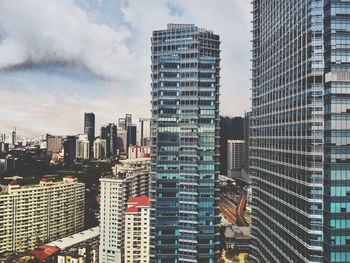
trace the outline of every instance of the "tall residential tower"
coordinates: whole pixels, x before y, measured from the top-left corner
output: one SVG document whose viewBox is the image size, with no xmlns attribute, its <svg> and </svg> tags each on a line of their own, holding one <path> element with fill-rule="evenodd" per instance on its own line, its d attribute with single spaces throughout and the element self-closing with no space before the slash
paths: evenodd
<svg viewBox="0 0 350 263">
<path fill-rule="evenodd" d="M 215 262 L 218 255 L 217 245 L 218 221 L 216 186 L 219 170 L 219 121 L 220 40 L 219 36 L 210 31 L 199 28 L 191 24 L 168 24 L 167 29 L 154 31 L 152 37 L 152 152 L 151 169 L 154 192 L 152 198 L 154 258 L 157 263 L 196 262 L 210 263 Z"/>
<path fill-rule="evenodd" d="M 253 77 L 251 159 L 253 202 L 252 228 L 253 248 L 252 262 L 344 262 L 350 262 L 350 114 L 350 74 L 349 70 L 350 52 L 350 1 L 326 0 L 301 0 L 279 1 L 253 0 Z"/>
</svg>

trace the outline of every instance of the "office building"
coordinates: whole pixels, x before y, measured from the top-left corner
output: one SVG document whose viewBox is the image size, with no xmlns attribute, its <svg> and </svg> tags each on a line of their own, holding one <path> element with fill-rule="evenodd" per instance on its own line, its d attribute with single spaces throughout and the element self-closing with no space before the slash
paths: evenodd
<svg viewBox="0 0 350 263">
<path fill-rule="evenodd" d="M 124 236 L 125 240 L 124 249 L 124 263 L 133 263 L 137 262 L 148 263 L 150 262 L 150 197 L 133 197 L 129 198 L 125 212 L 125 229 Z"/>
<path fill-rule="evenodd" d="M 99 262 L 110 263 L 120 263 L 124 257 L 124 212 L 127 206 L 127 200 L 132 197 L 137 196 L 148 196 L 150 187 L 150 158 L 145 159 L 124 160 L 113 168 L 113 174 L 100 178 L 101 190 L 100 215 L 100 237 Z"/>
<path fill-rule="evenodd" d="M 67 176 L 61 181 L 53 182 L 46 178 L 41 179 L 39 184 L 35 185 L 20 185 L 15 181 L 11 181 L 8 186 L 0 185 L 0 231 L 1 235 L 0 244 L 0 253 L 5 252 L 24 252 L 35 247 L 39 243 L 49 242 L 53 240 L 68 236 L 83 230 L 84 226 L 84 211 L 85 187 L 83 183 L 79 183 L 76 179 L 71 176 Z"/>
<path fill-rule="evenodd" d="M 117 127 L 115 124 L 111 123 L 108 124 L 108 125 L 101 127 L 101 131 L 100 138 L 106 140 L 106 158 L 113 159 L 115 159 L 117 155 Z"/>
<path fill-rule="evenodd" d="M 134 145 L 136 145 L 137 131 L 137 126 L 133 124 L 129 124 L 127 127 L 127 147 Z"/>
<path fill-rule="evenodd" d="M 243 177 L 242 176 L 242 171 L 244 163 L 244 141 L 242 140 L 228 140 L 227 147 L 227 163 L 228 167 L 227 176 L 231 178 Z"/>
<path fill-rule="evenodd" d="M 244 138 L 244 119 L 241 117 L 226 117 L 220 116 L 220 174 L 225 175 L 227 175 L 227 141 L 230 140 L 243 140 Z"/>
<path fill-rule="evenodd" d="M 99 160 L 105 160 L 107 155 L 107 141 L 104 139 L 96 139 L 94 142 L 93 152 L 94 156 L 94 159 Z"/>
<path fill-rule="evenodd" d="M 250 173 L 250 156 L 249 158 L 250 152 L 250 136 L 251 128 L 250 130 L 251 124 L 251 112 L 247 112 L 245 113 L 244 122 L 244 160 L 243 169 L 245 173 L 249 175 Z"/>
<path fill-rule="evenodd" d="M 117 132 L 117 150 L 119 155 L 123 153 L 127 153 L 128 148 L 127 145 L 127 132 L 126 130 L 118 129 Z"/>
<path fill-rule="evenodd" d="M 152 184 L 155 188 L 152 194 L 152 234 L 154 238 L 152 242 L 152 261 L 159 263 L 192 262 L 210 263 L 217 262 L 217 257 L 219 253 L 217 244 L 219 219 L 216 194 L 219 169 L 219 121 L 220 40 L 219 36 L 210 31 L 191 24 L 168 24 L 167 29 L 154 31 L 152 37 L 152 146 L 151 154 L 152 158 Z"/>
<path fill-rule="evenodd" d="M 76 140 L 77 140 L 76 136 L 67 136 L 64 141 L 63 145 L 64 149 L 64 163 L 69 164 L 73 164 L 76 157 Z"/>
<path fill-rule="evenodd" d="M 126 122 L 125 118 L 118 118 L 118 129 L 126 130 Z"/>
<path fill-rule="evenodd" d="M 126 114 L 125 117 L 125 127 L 127 127 L 131 125 L 132 125 L 132 114 Z"/>
<path fill-rule="evenodd" d="M 89 157 L 93 158 L 93 145 L 95 138 L 95 114 L 93 113 L 84 113 L 84 133 L 87 134 L 89 143 Z"/>
<path fill-rule="evenodd" d="M 90 152 L 89 150 L 90 142 L 89 142 L 87 134 L 80 134 L 79 136 L 78 134 L 78 138 L 76 141 L 76 159 L 79 159 L 86 160 L 90 159 Z"/>
<path fill-rule="evenodd" d="M 61 152 L 62 148 L 62 138 L 59 136 L 54 136 L 47 134 L 46 137 L 46 150 L 48 155 L 52 155 L 52 154 Z"/>
<path fill-rule="evenodd" d="M 139 119 L 140 127 L 140 140 L 139 145 L 142 146 L 150 146 L 151 142 L 151 136 L 150 132 L 151 124 L 151 120 L 146 118 L 141 118 Z"/>
<path fill-rule="evenodd" d="M 350 1 L 263 1 L 253 0 L 253 76 L 251 160 L 253 204 L 252 230 L 253 246 L 252 262 L 350 262 L 349 244 L 350 240 L 350 213 L 349 110 L 350 70 L 349 66 L 350 56 L 350 22 L 348 18 L 350 11 Z"/>
</svg>

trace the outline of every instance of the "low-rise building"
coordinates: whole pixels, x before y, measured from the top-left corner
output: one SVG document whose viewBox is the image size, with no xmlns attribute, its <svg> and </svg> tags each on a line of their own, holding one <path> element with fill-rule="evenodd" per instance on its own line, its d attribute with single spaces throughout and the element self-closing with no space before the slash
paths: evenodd
<svg viewBox="0 0 350 263">
<path fill-rule="evenodd" d="M 0 186 L 0 253 L 5 252 L 23 252 L 33 248 L 38 244 L 44 243 L 70 235 L 83 230 L 84 224 L 85 185 L 72 176 L 67 176 L 61 181 L 53 182 L 46 178 L 42 178 L 39 184 L 33 185 L 25 185 L 21 186 L 16 180 L 11 181 L 7 186 L 3 185 Z"/>
</svg>

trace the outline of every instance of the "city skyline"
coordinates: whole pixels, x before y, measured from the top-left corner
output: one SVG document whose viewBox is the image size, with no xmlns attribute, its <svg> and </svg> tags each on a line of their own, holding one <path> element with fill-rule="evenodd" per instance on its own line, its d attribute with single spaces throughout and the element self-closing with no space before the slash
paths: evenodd
<svg viewBox="0 0 350 263">
<path fill-rule="evenodd" d="M 0 126 L 2 130 L 9 130 L 16 126 L 19 134 L 36 135 L 47 133 L 64 134 L 72 134 L 81 133 L 83 124 L 80 117 L 86 112 L 94 112 L 96 116 L 96 128 L 106 123 L 114 122 L 126 112 L 131 112 L 137 121 L 139 117 L 150 117 L 149 47 L 152 30 L 163 27 L 168 23 L 194 23 L 213 30 L 222 36 L 222 103 L 220 109 L 223 115 L 242 116 L 250 107 L 250 32 L 251 8 L 249 2 L 240 0 L 233 3 L 226 0 L 219 1 L 209 1 L 197 12 L 198 1 L 101 1 L 66 0 L 62 1 L 48 1 L 44 7 L 38 1 L 28 1 L 20 5 L 18 1 L 6 1 L 1 3 L 0 20 L 2 40 L 0 44 L 0 74 L 2 95 L 7 98 L 0 110 Z M 21 21 L 14 19 L 18 15 L 22 17 Z M 152 20 L 148 19 L 146 14 L 151 14 Z M 207 19 L 211 13 L 214 19 Z"/>
</svg>

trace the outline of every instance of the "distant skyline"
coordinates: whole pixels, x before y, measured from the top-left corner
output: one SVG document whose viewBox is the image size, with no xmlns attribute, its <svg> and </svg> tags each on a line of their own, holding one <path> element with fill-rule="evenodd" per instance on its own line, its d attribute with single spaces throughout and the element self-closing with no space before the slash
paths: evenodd
<svg viewBox="0 0 350 263">
<path fill-rule="evenodd" d="M 251 9 L 250 2 L 245 0 L 202 0 L 146 0 L 47 0 L 44 5 L 41 0 L 5 0 L 0 2 L 0 128 L 1 132 L 17 127 L 18 134 L 26 135 L 55 134 L 75 134 L 83 132 L 84 112 L 94 112 L 96 116 L 96 129 L 97 135 L 100 126 L 109 122 L 115 122 L 127 113 L 133 114 L 133 121 L 138 124 L 138 117 L 149 117 L 151 106 L 150 101 L 151 81 L 150 38 L 153 30 L 164 28 L 167 23 L 192 23 L 215 32 L 220 35 L 222 43 L 221 84 L 221 115 L 240 116 L 250 109 L 250 89 Z"/>
</svg>

